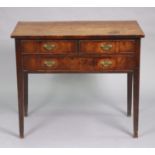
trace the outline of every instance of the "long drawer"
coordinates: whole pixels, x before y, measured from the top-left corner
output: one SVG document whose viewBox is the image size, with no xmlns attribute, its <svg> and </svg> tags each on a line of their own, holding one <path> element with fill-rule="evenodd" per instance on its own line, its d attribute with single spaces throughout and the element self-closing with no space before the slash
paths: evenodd
<svg viewBox="0 0 155 155">
<path fill-rule="evenodd" d="M 134 68 L 136 64 L 135 63 L 134 56 L 118 56 L 98 57 L 74 57 L 54 57 L 47 55 L 27 55 L 23 56 L 23 64 L 24 70 L 31 71 L 68 71 L 73 72 L 71 71 L 84 72 L 101 72 L 111 70 L 127 70 L 134 69 Z"/>
</svg>

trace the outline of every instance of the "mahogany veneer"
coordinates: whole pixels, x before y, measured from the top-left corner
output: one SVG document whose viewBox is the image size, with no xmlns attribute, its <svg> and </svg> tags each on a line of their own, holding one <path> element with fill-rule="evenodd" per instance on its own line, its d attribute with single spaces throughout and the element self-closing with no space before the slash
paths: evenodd
<svg viewBox="0 0 155 155">
<path fill-rule="evenodd" d="M 140 57 L 140 42 L 144 34 L 136 21 L 79 21 L 75 22 L 19 22 L 10 37 L 15 38 L 16 48 L 17 77 L 18 87 L 18 95 L 19 117 L 20 137 L 24 138 L 24 115 L 27 116 L 28 110 L 28 74 L 31 73 L 127 73 L 127 115 L 131 116 L 132 100 L 132 85 L 133 87 L 133 119 L 134 131 L 133 136 L 138 138 L 138 125 L 139 103 L 139 91 Z"/>
</svg>

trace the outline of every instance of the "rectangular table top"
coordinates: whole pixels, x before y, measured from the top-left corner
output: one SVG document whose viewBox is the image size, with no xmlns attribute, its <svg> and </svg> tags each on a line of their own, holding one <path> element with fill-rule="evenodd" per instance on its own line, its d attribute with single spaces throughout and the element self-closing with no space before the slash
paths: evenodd
<svg viewBox="0 0 155 155">
<path fill-rule="evenodd" d="M 47 38 L 60 39 L 73 38 L 77 38 L 94 37 L 92 38 L 99 37 L 127 37 L 138 37 L 136 38 L 144 37 L 144 34 L 140 27 L 136 21 L 67 21 L 59 21 L 55 22 L 18 22 L 12 34 L 11 35 L 12 38 Z"/>
</svg>

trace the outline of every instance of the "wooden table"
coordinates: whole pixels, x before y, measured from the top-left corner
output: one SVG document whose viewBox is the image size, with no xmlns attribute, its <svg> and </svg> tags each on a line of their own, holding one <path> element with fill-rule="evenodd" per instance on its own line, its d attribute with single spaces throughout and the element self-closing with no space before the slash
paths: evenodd
<svg viewBox="0 0 155 155">
<path fill-rule="evenodd" d="M 15 38 L 16 54 L 17 72 L 18 94 L 19 118 L 20 137 L 24 138 L 24 115 L 27 116 L 28 110 L 28 74 L 31 73 L 127 73 L 127 115 L 130 116 L 132 107 L 132 84 L 133 86 L 133 136 L 138 138 L 138 125 L 139 103 L 139 88 L 140 66 L 140 42 L 144 34 L 136 21 L 79 21 L 75 22 L 19 22 L 10 37 Z"/>
</svg>

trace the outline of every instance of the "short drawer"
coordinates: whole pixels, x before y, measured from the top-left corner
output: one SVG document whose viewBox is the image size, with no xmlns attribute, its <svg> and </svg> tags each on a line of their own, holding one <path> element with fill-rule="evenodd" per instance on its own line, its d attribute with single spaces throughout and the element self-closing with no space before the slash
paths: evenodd
<svg viewBox="0 0 155 155">
<path fill-rule="evenodd" d="M 50 53 L 57 54 L 72 53 L 77 51 L 77 45 L 76 41 L 62 40 L 22 40 L 21 43 L 22 51 L 25 53 Z"/>
<path fill-rule="evenodd" d="M 85 53 L 104 53 L 108 54 L 109 52 L 109 54 L 116 53 L 132 53 L 136 51 L 135 49 L 136 47 L 136 42 L 133 40 L 83 40 L 85 41 L 80 41 L 80 52 Z"/>
<path fill-rule="evenodd" d="M 61 58 L 56 57 L 44 56 L 31 56 L 27 55 L 23 57 L 23 60 L 24 70 L 31 71 L 60 71 L 81 72 L 101 72 L 109 70 L 129 70 L 134 69 L 135 65 L 134 57 L 132 56 L 128 56 L 102 57 L 89 58 L 85 57 L 68 57 L 64 58 L 60 57 Z"/>
</svg>

